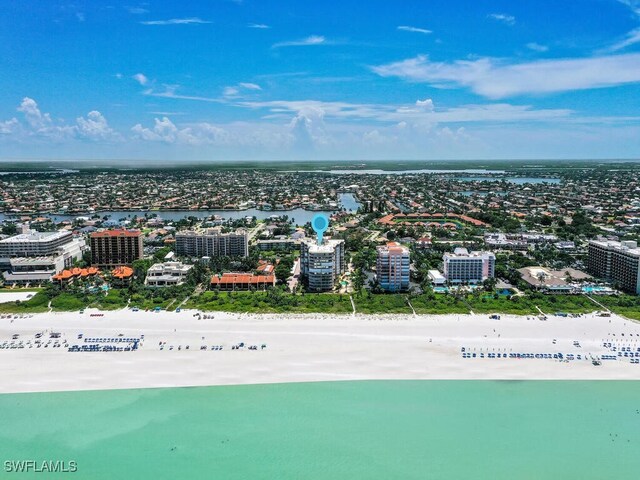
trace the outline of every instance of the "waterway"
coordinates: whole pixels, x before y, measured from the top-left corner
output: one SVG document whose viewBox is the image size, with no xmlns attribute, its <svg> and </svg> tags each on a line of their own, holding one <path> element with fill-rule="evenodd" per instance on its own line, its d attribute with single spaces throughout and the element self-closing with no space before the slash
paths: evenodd
<svg viewBox="0 0 640 480">
<path fill-rule="evenodd" d="M 60 222 L 88 216 L 97 215 L 116 221 L 149 215 L 155 215 L 163 220 L 176 221 L 190 216 L 198 218 L 207 218 L 213 216 L 218 216 L 225 219 L 241 219 L 247 217 L 255 217 L 259 220 L 267 219 L 273 216 L 280 216 L 285 215 L 294 220 L 297 225 L 303 225 L 310 221 L 319 212 L 300 208 L 289 210 L 261 210 L 253 208 L 244 210 L 176 210 L 168 211 L 142 210 L 98 211 L 93 213 L 63 214 L 45 214 L 39 215 L 51 218 L 56 222 Z M 338 200 L 341 206 L 348 211 L 355 212 L 361 205 L 352 193 L 341 193 Z M 15 218 L 15 216 L 0 213 L 0 221 L 9 218 Z M 332 213 L 331 209 L 325 213 Z"/>
</svg>

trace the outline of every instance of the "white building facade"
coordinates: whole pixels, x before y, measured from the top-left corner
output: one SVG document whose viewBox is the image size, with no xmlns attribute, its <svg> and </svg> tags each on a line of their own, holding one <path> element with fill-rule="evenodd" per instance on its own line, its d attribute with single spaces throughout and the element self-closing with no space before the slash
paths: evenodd
<svg viewBox="0 0 640 480">
<path fill-rule="evenodd" d="M 344 247 L 344 240 L 331 240 L 324 240 L 323 245 L 318 245 L 314 240 L 305 240 L 301 242 L 301 275 L 308 290 L 313 292 L 328 291 L 332 290 L 340 277 L 345 272 Z"/>
<path fill-rule="evenodd" d="M 491 252 L 469 252 L 464 248 L 456 248 L 453 253 L 446 253 L 443 255 L 444 267 L 444 276 L 449 284 L 471 284 L 480 283 L 489 278 L 493 278 L 495 273 L 495 255 Z"/>
<path fill-rule="evenodd" d="M 155 264 L 148 269 L 145 281 L 145 284 L 150 287 L 158 287 L 177 286 L 185 283 L 188 273 L 193 267 L 193 265 L 186 265 L 180 262 L 167 262 Z"/>
</svg>

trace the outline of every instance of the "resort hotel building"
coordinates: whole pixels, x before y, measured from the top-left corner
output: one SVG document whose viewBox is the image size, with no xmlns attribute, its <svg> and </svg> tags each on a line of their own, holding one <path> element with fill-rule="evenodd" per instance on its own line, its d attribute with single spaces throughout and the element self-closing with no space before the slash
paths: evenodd
<svg viewBox="0 0 640 480">
<path fill-rule="evenodd" d="M 394 242 L 391 242 L 386 245 L 377 247 L 377 260 L 376 264 L 377 280 L 382 289 L 391 292 L 396 292 L 408 290 L 410 278 L 410 258 L 409 249 Z"/>
<path fill-rule="evenodd" d="M 589 273 L 596 277 L 603 279 L 616 285 L 622 290 L 632 293 L 640 294 L 640 249 L 635 241 L 624 241 L 620 242 L 604 240 L 590 240 L 588 249 L 587 266 Z"/>
<path fill-rule="evenodd" d="M 443 255 L 444 267 L 444 276 L 449 284 L 479 283 L 489 278 L 494 278 L 495 262 L 495 255 L 490 252 L 470 252 L 465 248 L 456 248 L 454 253 L 446 253 Z"/>
<path fill-rule="evenodd" d="M 93 266 L 110 268 L 120 266 L 131 265 L 134 261 L 143 258 L 143 240 L 142 233 L 137 230 L 131 230 L 118 229 L 95 232 L 90 235 L 90 241 L 92 261 Z"/>
<path fill-rule="evenodd" d="M 176 251 L 177 255 L 189 257 L 214 257 L 219 256 L 242 257 L 248 256 L 248 235 L 246 230 L 240 229 L 234 232 L 226 233 L 222 233 L 220 227 L 203 231 L 185 231 L 176 233 Z"/>
<path fill-rule="evenodd" d="M 315 240 L 310 239 L 302 240 L 300 245 L 301 249 L 300 265 L 302 278 L 307 289 L 313 292 L 328 291 L 332 290 L 339 278 L 345 272 L 345 262 L 344 257 L 345 253 L 344 240 L 325 239 L 321 245 L 318 245 Z"/>
<path fill-rule="evenodd" d="M 21 257 L 32 257 L 52 255 L 56 253 L 60 247 L 73 241 L 74 237 L 71 231 L 64 230 L 52 232 L 41 232 L 28 230 L 23 233 L 1 240 L 0 241 L 0 258 Z"/>
<path fill-rule="evenodd" d="M 80 237 L 74 237 L 71 231 L 47 232 L 27 231 L 0 241 L 0 267 L 3 272 L 4 283 L 10 285 L 16 285 L 39 284 L 50 280 L 56 274 L 73 265 L 76 260 L 80 260 L 87 248 L 85 240 Z"/>
</svg>

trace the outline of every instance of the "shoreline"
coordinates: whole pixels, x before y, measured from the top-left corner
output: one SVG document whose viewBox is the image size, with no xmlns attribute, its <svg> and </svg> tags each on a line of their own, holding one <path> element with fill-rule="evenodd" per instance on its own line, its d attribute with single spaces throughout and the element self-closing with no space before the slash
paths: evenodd
<svg viewBox="0 0 640 480">
<path fill-rule="evenodd" d="M 640 364 L 634 364 L 635 357 L 619 356 L 612 348 L 634 350 L 625 355 L 640 354 L 640 324 L 618 316 L 600 317 L 590 314 L 577 318 L 549 316 L 545 322 L 535 318 L 504 314 L 500 320 L 491 320 L 488 315 L 372 315 L 340 316 L 316 314 L 255 314 L 203 313 L 200 320 L 193 311 L 151 313 L 124 311 L 101 312 L 89 310 L 84 313 L 44 313 L 16 319 L 0 319 L 0 345 L 22 342 L 24 348 L 0 349 L 1 374 L 0 393 L 124 389 L 358 380 L 640 380 Z M 69 351 L 69 348 L 119 349 L 123 351 Z M 38 333 L 41 347 L 34 344 Z M 60 334 L 59 338 L 49 338 L 51 333 Z M 592 359 L 600 360 L 602 365 L 594 365 Z"/>
</svg>

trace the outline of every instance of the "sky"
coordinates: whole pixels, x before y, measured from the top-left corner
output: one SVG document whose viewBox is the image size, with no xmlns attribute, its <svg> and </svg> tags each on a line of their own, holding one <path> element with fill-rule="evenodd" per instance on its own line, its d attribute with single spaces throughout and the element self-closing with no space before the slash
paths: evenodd
<svg viewBox="0 0 640 480">
<path fill-rule="evenodd" d="M 288 0 L 112 1 L 0 0 L 0 159 L 144 159 L 173 161 L 207 160 L 538 159 L 640 159 L 640 0 L 500 0 L 370 0 L 310 1 Z"/>
</svg>

